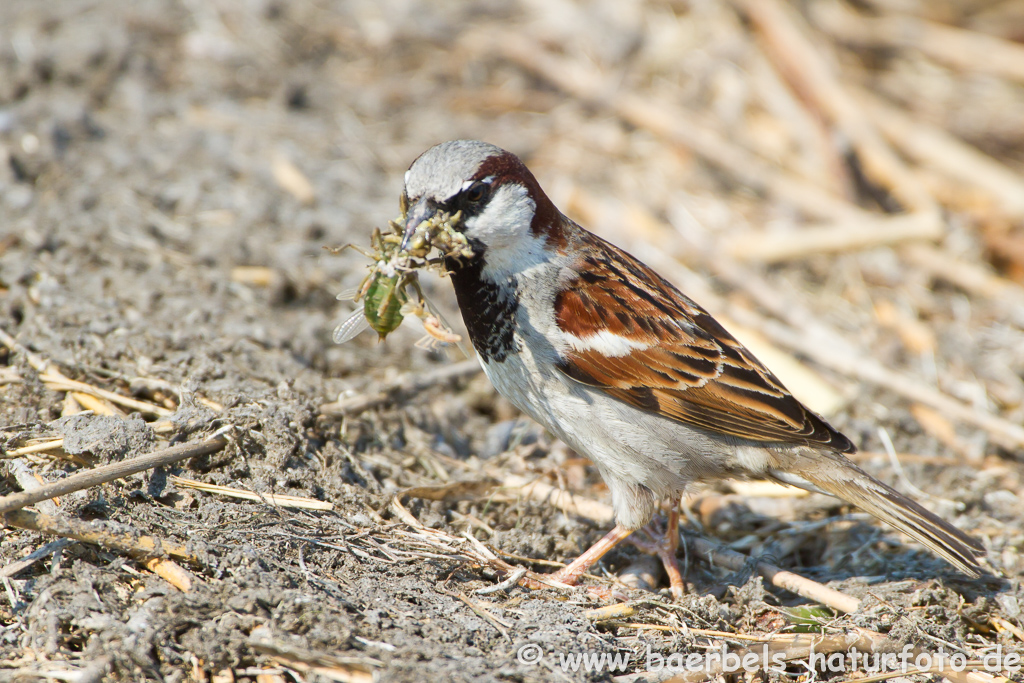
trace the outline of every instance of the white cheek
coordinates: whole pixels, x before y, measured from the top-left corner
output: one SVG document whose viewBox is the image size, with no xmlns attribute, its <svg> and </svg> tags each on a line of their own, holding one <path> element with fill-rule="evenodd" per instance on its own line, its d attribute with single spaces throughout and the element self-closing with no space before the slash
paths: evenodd
<svg viewBox="0 0 1024 683">
<path fill-rule="evenodd" d="M 467 220 L 465 232 L 467 237 L 481 241 L 487 249 L 485 272 L 493 276 L 519 272 L 546 259 L 544 252 L 545 239 L 534 236 L 531 231 L 531 224 L 537 207 L 525 187 L 513 183 L 499 188 L 481 213 Z"/>
<path fill-rule="evenodd" d="M 514 246 L 515 242 L 528 234 L 536 207 L 526 188 L 516 183 L 500 186 L 483 211 L 466 222 L 466 235 L 480 240 L 489 247 L 503 247 Z"/>
</svg>

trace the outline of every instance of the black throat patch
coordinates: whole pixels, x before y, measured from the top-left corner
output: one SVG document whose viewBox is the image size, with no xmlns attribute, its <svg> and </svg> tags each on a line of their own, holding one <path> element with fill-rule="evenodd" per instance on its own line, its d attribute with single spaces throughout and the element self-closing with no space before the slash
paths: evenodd
<svg viewBox="0 0 1024 683">
<path fill-rule="evenodd" d="M 507 283 L 497 283 L 484 277 L 482 272 L 485 264 L 484 247 L 480 244 L 470 244 L 475 253 L 473 258 L 467 262 L 449 259 L 446 265 L 451 273 L 451 278 L 459 305 L 473 345 L 484 362 L 503 362 L 509 354 L 519 350 L 519 344 L 514 335 L 518 304 L 515 294 L 517 284 L 513 276 Z"/>
</svg>

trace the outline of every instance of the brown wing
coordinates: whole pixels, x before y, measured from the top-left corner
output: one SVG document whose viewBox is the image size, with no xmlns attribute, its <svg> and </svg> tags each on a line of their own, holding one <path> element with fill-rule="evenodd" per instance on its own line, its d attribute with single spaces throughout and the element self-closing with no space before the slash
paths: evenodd
<svg viewBox="0 0 1024 683">
<path fill-rule="evenodd" d="M 604 389 L 611 395 L 633 405 L 706 430 L 761 441 L 822 445 L 847 453 L 857 450 L 850 441 L 792 396 L 780 381 L 703 309 L 638 260 L 590 233 L 585 233 L 584 256 L 577 277 L 566 284 L 555 300 L 556 321 L 562 331 L 580 341 L 564 355 L 559 369 L 574 380 Z"/>
</svg>

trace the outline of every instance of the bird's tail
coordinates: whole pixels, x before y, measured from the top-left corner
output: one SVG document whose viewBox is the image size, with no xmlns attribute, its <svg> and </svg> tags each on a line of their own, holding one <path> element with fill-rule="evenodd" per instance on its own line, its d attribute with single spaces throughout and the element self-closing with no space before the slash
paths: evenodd
<svg viewBox="0 0 1024 683">
<path fill-rule="evenodd" d="M 816 487 L 856 505 L 917 540 L 966 574 L 976 578 L 982 573 L 977 557 L 985 551 L 980 542 L 890 487 L 875 479 L 840 455 L 841 460 L 817 461 L 816 466 L 799 470 L 799 477 Z M 800 485 L 790 478 L 777 477 L 786 483 Z"/>
</svg>

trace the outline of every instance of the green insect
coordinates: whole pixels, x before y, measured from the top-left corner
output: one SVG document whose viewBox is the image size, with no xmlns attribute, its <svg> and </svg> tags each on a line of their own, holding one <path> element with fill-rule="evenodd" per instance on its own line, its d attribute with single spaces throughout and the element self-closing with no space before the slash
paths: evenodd
<svg viewBox="0 0 1024 683">
<path fill-rule="evenodd" d="M 373 270 L 364 280 L 352 299 L 357 302 L 361 299 L 363 303 L 362 308 L 357 310 L 334 330 L 333 340 L 337 343 L 343 343 L 353 338 L 367 328 L 371 328 L 378 333 L 380 340 L 384 339 L 400 325 L 404 317 L 403 307 L 410 300 L 405 288 L 412 286 L 418 290 L 415 273 L 399 273 L 389 276 L 375 266 Z"/>
<path fill-rule="evenodd" d="M 408 296 L 405 292 L 406 281 L 412 275 L 400 274 L 387 276 L 380 272 L 376 272 L 370 275 L 372 279 L 364 297 L 364 316 L 370 327 L 377 332 L 381 340 L 400 325 L 404 317 L 402 310 L 403 305 L 408 301 Z"/>
<path fill-rule="evenodd" d="M 385 233 L 375 228 L 371 236 L 371 250 L 366 250 L 354 245 L 329 250 L 336 254 L 347 248 L 352 248 L 374 260 L 371 270 L 354 293 L 339 295 L 339 299 L 363 300 L 362 309 L 355 312 L 334 330 L 333 338 L 336 343 L 344 343 L 368 328 L 372 328 L 382 340 L 399 326 L 405 316 L 413 313 L 424 320 L 425 329 L 434 340 L 449 343 L 459 338 L 438 320 L 439 314 L 430 310 L 421 290 L 415 270 L 426 267 L 439 268 L 444 256 L 456 256 L 468 258 L 472 255 L 465 237 L 457 231 L 462 213 L 438 215 L 418 225 L 406 251 L 400 250 L 408 206 L 403 195 L 401 207 L 402 214 L 397 220 L 389 222 L 390 231 Z M 429 252 L 435 248 L 442 252 L 442 258 L 427 259 Z M 406 290 L 410 287 L 416 292 L 414 300 Z"/>
</svg>

